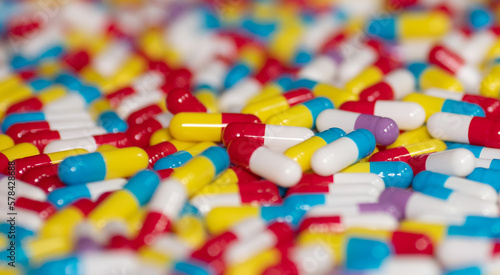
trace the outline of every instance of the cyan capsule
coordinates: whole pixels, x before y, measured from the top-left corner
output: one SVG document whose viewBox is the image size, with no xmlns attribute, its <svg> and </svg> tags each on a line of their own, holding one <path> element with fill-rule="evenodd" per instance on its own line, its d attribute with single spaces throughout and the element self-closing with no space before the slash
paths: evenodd
<svg viewBox="0 0 500 275">
<path fill-rule="evenodd" d="M 425 188 L 431 186 L 443 187 L 452 189 L 484 200 L 493 202 L 497 200 L 498 195 L 496 190 L 492 187 L 490 185 L 479 182 L 458 177 L 449 176 L 447 175 L 429 171 L 423 171 L 417 174 L 413 180 L 412 187 L 415 191 L 420 191 Z"/>
<path fill-rule="evenodd" d="M 129 177 L 139 171 L 148 168 L 148 154 L 142 149 L 135 146 L 126 148 L 102 152 L 97 152 L 81 155 L 69 157 L 63 160 L 60 164 L 58 170 L 58 174 L 61 181 L 69 185 L 75 185 L 115 178 Z"/>
<path fill-rule="evenodd" d="M 485 29 L 491 26 L 495 23 L 495 17 L 493 13 L 486 7 L 482 5 L 476 5 L 469 9 L 468 20 L 469 26 L 473 29 L 478 30 Z"/>
<path fill-rule="evenodd" d="M 492 187 L 498 192 L 500 192 L 500 170 L 496 170 L 483 168 L 475 168 L 472 173 L 467 176 L 466 178 L 470 180 L 481 182 L 491 186 Z"/>
<path fill-rule="evenodd" d="M 367 162 L 357 163 L 346 168 L 341 172 L 348 173 L 372 173 L 376 174 L 381 177 L 384 181 L 386 187 L 391 187 L 408 188 L 413 180 L 413 172 L 411 168 L 407 163 L 399 161 L 382 161 L 378 162 Z"/>
<path fill-rule="evenodd" d="M 144 170 L 139 172 L 130 179 L 121 190 L 116 191 L 113 193 L 97 206 L 88 216 L 89 221 L 98 228 L 103 228 L 110 220 L 121 219 L 126 219 L 131 214 L 136 212 L 150 200 L 160 182 L 160 179 L 156 173 L 148 170 Z"/>
<path fill-rule="evenodd" d="M 115 111 L 107 111 L 100 114 L 97 119 L 97 125 L 102 127 L 109 133 L 125 132 L 128 128 L 128 124 L 122 119 L 121 119 Z"/>
<path fill-rule="evenodd" d="M 374 135 L 370 131 L 363 129 L 358 129 L 344 136 L 321 148 L 314 153 L 311 160 L 311 166 L 314 172 L 322 176 L 326 176 L 331 175 L 340 171 L 371 154 L 374 150 L 376 144 Z"/>
<path fill-rule="evenodd" d="M 446 142 L 448 150 L 449 149 L 463 148 L 472 152 L 476 158 L 487 159 L 500 159 L 500 149 L 486 147 L 480 146 L 461 143 L 447 142 Z"/>
<path fill-rule="evenodd" d="M 426 113 L 426 119 L 438 112 L 444 112 L 465 115 L 485 117 L 484 111 L 479 105 L 471 103 L 449 99 L 441 98 L 419 93 L 411 93 L 402 100 L 408 102 L 413 102 L 417 103 L 423 107 Z"/>
<path fill-rule="evenodd" d="M 91 199 L 95 201 L 97 199 L 104 193 L 118 190 L 124 186 L 127 180 L 122 178 L 117 178 L 119 179 L 115 179 L 98 182 L 91 182 L 93 183 L 65 187 L 56 189 L 47 195 L 47 200 L 51 202 L 58 208 L 62 208 L 80 199 L 85 198 Z"/>
<path fill-rule="evenodd" d="M 182 150 L 178 151 L 172 154 L 162 158 L 157 161 L 154 166 L 154 170 L 160 170 L 181 167 L 195 156 L 199 154 L 208 148 L 216 144 L 212 142 L 201 142 Z"/>
<path fill-rule="evenodd" d="M 347 269 L 358 270 L 362 270 L 375 269 L 379 268 L 384 260 L 391 255 L 391 249 L 388 244 L 382 241 L 370 239 L 356 238 L 350 238 L 347 243 L 346 248 L 346 260 L 345 264 Z"/>
</svg>

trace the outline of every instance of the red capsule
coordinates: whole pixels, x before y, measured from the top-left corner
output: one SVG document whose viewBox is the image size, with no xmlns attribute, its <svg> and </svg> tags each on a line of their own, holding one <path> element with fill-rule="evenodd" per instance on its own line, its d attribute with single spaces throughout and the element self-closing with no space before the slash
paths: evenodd
<svg viewBox="0 0 500 275">
<path fill-rule="evenodd" d="M 56 212 L 56 208 L 51 204 L 47 202 L 43 202 L 30 199 L 22 197 L 20 197 L 16 199 L 15 208 L 36 212 L 39 217 L 45 220 L 46 219 Z"/>
<path fill-rule="evenodd" d="M 207 112 L 207 108 L 189 91 L 186 89 L 182 89 L 178 88 L 172 90 L 167 94 L 166 99 L 166 104 L 167 108 L 172 114 L 176 114 L 182 112 Z"/>
<path fill-rule="evenodd" d="M 129 126 L 134 125 L 140 124 L 147 120 L 149 118 L 155 115 L 162 113 L 163 111 L 158 104 L 153 104 L 148 106 L 147 106 L 136 111 L 130 114 L 127 119 L 127 123 Z"/>
<path fill-rule="evenodd" d="M 34 111 L 38 111 L 42 109 L 43 107 L 43 103 L 36 97 L 30 97 L 30 98 L 14 104 L 9 107 L 6 111 L 6 114 L 18 113 Z"/>
</svg>

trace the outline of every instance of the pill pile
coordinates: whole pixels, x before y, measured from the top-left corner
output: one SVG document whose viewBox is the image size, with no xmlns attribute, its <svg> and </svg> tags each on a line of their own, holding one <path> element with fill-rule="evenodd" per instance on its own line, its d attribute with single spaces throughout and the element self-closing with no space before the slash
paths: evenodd
<svg viewBox="0 0 500 275">
<path fill-rule="evenodd" d="M 159 275 L 280 274 L 393 275 L 471 275 L 500 274 L 500 63 L 500 1 L 470 0 L 273 0 L 206 0 L 173 1 L 119 0 L 26 1 L 0 0 L 0 275 Z"/>
</svg>

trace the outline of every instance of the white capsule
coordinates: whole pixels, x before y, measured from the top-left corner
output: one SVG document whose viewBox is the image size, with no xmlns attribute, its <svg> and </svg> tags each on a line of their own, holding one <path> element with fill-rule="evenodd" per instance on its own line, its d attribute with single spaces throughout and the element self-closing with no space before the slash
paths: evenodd
<svg viewBox="0 0 500 275">
<path fill-rule="evenodd" d="M 13 180 L 9 180 L 9 177 L 7 176 L 0 175 L 0 186 L 4 187 L 0 192 L 1 195 L 7 199 L 9 191 L 11 191 L 9 187 L 13 186 L 16 196 L 23 197 L 34 200 L 41 201 L 46 201 L 47 197 L 46 193 L 42 189 L 35 185 L 22 181 L 18 179 Z M 8 183 L 11 182 L 11 184 Z"/>
<path fill-rule="evenodd" d="M 153 196 L 148 204 L 148 210 L 151 211 L 160 213 L 166 216 L 172 221 L 178 216 L 187 200 L 187 190 L 183 184 L 174 179 L 167 179 L 161 182 L 157 188 Z"/>
<path fill-rule="evenodd" d="M 377 60 L 378 56 L 378 52 L 372 47 L 365 44 L 360 44 L 359 38 L 357 39 L 352 39 L 341 45 L 342 53 L 345 53 L 346 59 L 340 64 L 338 80 L 341 85 L 345 83 L 359 74 L 365 68 L 372 64 Z"/>
<path fill-rule="evenodd" d="M 458 101 L 461 101 L 464 95 L 465 94 L 450 91 L 442 89 L 436 88 L 431 88 L 424 91 L 424 94 L 432 96 L 441 98 L 450 99 Z"/>
<path fill-rule="evenodd" d="M 330 57 L 323 55 L 317 57 L 303 67 L 298 73 L 298 77 L 326 83 L 331 82 L 335 77 L 338 71 L 338 66 Z"/>
<path fill-rule="evenodd" d="M 473 117 L 469 116 L 442 112 L 439 112 L 434 114 L 428 119 L 427 123 L 427 127 L 428 131 L 432 137 L 443 140 L 447 141 L 451 141 L 469 144 L 469 126 Z"/>
<path fill-rule="evenodd" d="M 63 120 L 53 121 L 48 123 L 51 130 L 55 130 L 59 131 L 64 130 L 79 130 L 77 129 L 96 127 L 96 125 L 94 121 L 83 119 L 84 120 L 81 119 L 77 120 Z"/>
<path fill-rule="evenodd" d="M 391 118 L 397 123 L 399 129 L 404 130 L 413 130 L 423 125 L 425 121 L 426 115 L 425 111 L 422 106 L 416 103 L 412 102 L 390 101 L 380 100 L 376 102 L 374 109 L 374 115 Z"/>
<path fill-rule="evenodd" d="M 290 253 L 290 258 L 296 266 L 298 270 L 300 275 L 315 275 L 328 274 L 332 269 L 335 265 L 334 258 L 334 253 L 331 248 L 326 245 L 322 243 L 314 243 L 312 244 L 296 246 Z"/>
<path fill-rule="evenodd" d="M 66 95 L 61 98 L 51 102 L 44 106 L 43 109 L 44 111 L 53 112 L 64 112 L 72 110 L 85 110 L 87 104 L 81 95 L 77 93 L 71 93 Z"/>
<path fill-rule="evenodd" d="M 425 164 L 425 168 L 426 170 L 443 174 L 461 177 L 464 177 L 470 174 L 474 170 L 475 166 L 475 158 L 474 154 L 470 151 L 462 148 L 447 150 L 441 152 L 431 153 L 427 158 Z"/>
<path fill-rule="evenodd" d="M 187 243 L 182 239 L 180 239 L 176 234 L 170 233 L 172 234 L 165 234 L 159 235 L 157 239 L 151 244 L 151 249 L 159 252 L 175 259 L 183 259 L 189 256 L 193 252 L 193 248 Z"/>
<path fill-rule="evenodd" d="M 460 192 L 486 201 L 495 202 L 497 201 L 498 197 L 496 190 L 491 186 L 483 183 L 462 178 L 458 177 L 449 177 L 446 181 L 443 186 L 450 189 L 455 190 Z"/>
<path fill-rule="evenodd" d="M 371 185 L 375 187 L 379 190 L 385 190 L 385 184 L 383 179 L 376 174 L 372 173 L 335 173 L 334 176 L 334 184 L 338 185 L 347 184 L 347 185 L 352 184 L 367 184 Z"/>
<path fill-rule="evenodd" d="M 457 267 L 480 264 L 492 258 L 494 243 L 489 239 L 483 238 L 459 237 L 455 237 L 446 238 L 438 248 L 436 254 L 441 263 L 446 267 Z"/>
<path fill-rule="evenodd" d="M 222 89 L 224 82 L 224 76 L 227 74 L 228 68 L 227 64 L 225 62 L 218 60 L 214 60 L 216 61 L 209 63 L 206 67 L 193 77 L 193 82 L 197 85 L 202 85 L 200 84 L 208 85 L 216 89 Z"/>
<path fill-rule="evenodd" d="M 414 75 L 406 69 L 398 69 L 391 72 L 385 76 L 384 81 L 391 86 L 394 94 L 394 99 L 398 101 L 410 93 L 414 91 L 415 87 L 415 83 L 416 81 Z"/>
<path fill-rule="evenodd" d="M 241 196 L 237 193 L 233 194 L 223 194 L 211 195 L 205 194 L 196 196 L 190 199 L 190 203 L 194 206 L 204 215 L 205 215 L 213 209 L 217 207 L 228 206 L 242 206 Z"/>
<path fill-rule="evenodd" d="M 262 88 L 262 84 L 254 78 L 245 78 L 234 85 L 234 86 L 223 92 L 219 99 L 219 107 L 222 112 L 240 112 L 250 99 L 257 95 Z"/>
<path fill-rule="evenodd" d="M 367 273 L 367 275 L 399 275 L 403 274 L 408 275 L 438 275 L 443 274 L 440 265 L 436 262 L 434 258 L 429 256 L 423 255 L 399 255 L 397 256 L 388 258 L 377 271 Z"/>
<path fill-rule="evenodd" d="M 163 100 L 165 96 L 164 93 L 159 90 L 152 90 L 147 93 L 139 93 L 126 98 L 116 107 L 116 112 L 121 119 L 126 118 L 132 113 L 140 109 L 150 105 L 155 104 Z"/>
<path fill-rule="evenodd" d="M 300 143 L 315 135 L 313 131 L 307 128 L 303 127 L 290 126 L 274 125 L 265 125 L 264 142 L 264 146 L 265 146 L 274 151 L 280 153 L 284 153 L 287 149 Z"/>
<path fill-rule="evenodd" d="M 252 172 L 269 180 L 283 187 L 289 187 L 293 186 L 299 182 L 302 175 L 302 171 L 298 163 L 287 157 L 271 150 L 264 146 L 261 146 L 254 151 L 250 157 L 249 166 Z"/>
</svg>

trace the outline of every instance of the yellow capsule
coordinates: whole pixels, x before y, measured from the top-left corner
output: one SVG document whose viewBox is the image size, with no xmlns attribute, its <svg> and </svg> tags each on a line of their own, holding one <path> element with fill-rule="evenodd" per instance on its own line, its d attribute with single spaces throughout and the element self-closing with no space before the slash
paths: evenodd
<svg viewBox="0 0 500 275">
<path fill-rule="evenodd" d="M 98 205 L 99 206 L 92 211 L 87 219 L 98 228 L 101 229 L 111 220 L 120 220 L 124 221 L 133 213 L 137 212 L 140 206 L 135 195 L 131 194 L 129 190 L 123 189 L 115 192 Z"/>
<path fill-rule="evenodd" d="M 80 75 L 82 79 L 86 82 L 91 83 L 98 87 L 98 88 L 102 90 L 102 89 L 105 84 L 107 80 L 102 76 L 94 69 L 90 66 L 87 66 L 80 71 Z"/>
<path fill-rule="evenodd" d="M 492 45 L 485 57 L 485 60 L 490 61 L 488 60 L 493 60 L 500 56 L 500 40 L 496 40 L 496 41 L 493 46 Z"/>
<path fill-rule="evenodd" d="M 349 101 L 356 101 L 359 99 L 358 95 L 352 93 L 329 84 L 325 83 L 317 83 L 313 89 L 313 94 L 317 97 L 325 97 L 331 100 L 336 108 L 340 107 L 344 102 Z"/>
<path fill-rule="evenodd" d="M 483 79 L 480 86 L 480 94 L 484 96 L 495 98 L 499 98 L 500 92 L 500 64 L 497 64 L 492 67 L 488 73 Z"/>
<path fill-rule="evenodd" d="M 272 39 L 270 43 L 269 50 L 272 56 L 273 56 L 283 63 L 287 64 L 291 63 L 292 59 L 293 59 L 300 41 L 300 37 L 303 33 L 303 26 L 302 26 L 296 22 L 287 22 L 288 24 L 284 25 L 281 30 L 278 31 Z"/>
<path fill-rule="evenodd" d="M 27 240 L 25 248 L 25 252 L 30 260 L 30 264 L 38 265 L 50 259 L 67 256 L 68 254 L 72 252 L 73 247 L 72 242 L 64 238 L 57 236 L 49 238 L 39 238 Z"/>
<path fill-rule="evenodd" d="M 111 151 L 103 152 L 102 155 L 106 162 L 106 175 L 105 179 L 109 179 L 132 176 L 134 174 L 139 171 L 147 168 L 149 163 L 149 159 L 147 153 L 143 149 L 136 147 L 130 147 Z"/>
<path fill-rule="evenodd" d="M 158 130 L 153 133 L 150 139 L 150 144 L 151 146 L 154 145 L 167 141 L 171 140 L 172 138 L 170 135 L 168 128 L 163 128 Z"/>
<path fill-rule="evenodd" d="M 392 144 L 386 147 L 388 149 L 417 143 L 428 140 L 432 138 L 428 132 L 426 126 L 422 126 L 414 130 L 404 132 L 404 133 L 400 134 L 396 141 Z"/>
<path fill-rule="evenodd" d="M 170 122 L 169 130 L 172 137 L 178 140 L 187 141 L 205 141 L 220 142 L 221 140 L 222 131 L 229 122 L 247 122 L 256 123 L 260 122 L 258 118 L 253 115 L 232 113 L 197 113 L 184 112 L 174 115 Z"/>
<path fill-rule="evenodd" d="M 56 100 L 61 98 L 66 95 L 67 95 L 67 91 L 66 90 L 63 86 L 57 85 L 53 85 L 53 86 L 46 89 L 38 94 L 37 97 L 40 101 L 44 105 L 48 104 Z"/>
<path fill-rule="evenodd" d="M 24 81 L 24 79 L 17 75 L 11 75 L 7 77 L 7 78 L 0 81 L 0 93 L 5 90 L 10 88 L 19 86 L 23 85 Z"/>
<path fill-rule="evenodd" d="M 143 246 L 138 252 L 138 253 L 140 257 L 145 263 L 161 267 L 167 266 L 168 264 L 172 262 L 173 258 L 172 257 L 153 248 L 148 246 Z"/>
<path fill-rule="evenodd" d="M 177 220 L 174 225 L 173 231 L 176 233 L 178 237 L 194 249 L 198 248 L 206 242 L 207 236 L 203 220 L 198 217 L 191 215 L 186 215 Z"/>
<path fill-rule="evenodd" d="M 95 120 L 104 112 L 110 110 L 112 110 L 112 107 L 110 103 L 107 99 L 103 98 L 102 98 L 94 101 L 90 106 L 88 110 L 88 111 L 93 119 Z"/>
<path fill-rule="evenodd" d="M 207 108 L 209 112 L 213 113 L 217 113 L 219 112 L 218 103 L 218 99 L 216 95 L 211 91 L 207 89 L 201 89 L 203 90 L 198 90 L 195 92 L 196 96 L 197 99 Z"/>
<path fill-rule="evenodd" d="M 378 67 L 370 66 L 364 70 L 359 74 L 355 77 L 347 82 L 345 86 L 346 90 L 358 96 L 362 90 L 370 86 L 379 82 L 383 79 L 384 75 L 382 71 Z"/>
<path fill-rule="evenodd" d="M 56 76 L 59 72 L 61 72 L 62 67 L 60 62 L 52 61 L 48 61 L 50 62 L 43 62 L 42 65 L 41 63 L 37 69 L 38 74 L 45 77 L 52 77 Z"/>
<path fill-rule="evenodd" d="M 152 29 L 143 33 L 139 40 L 139 45 L 141 49 L 145 52 L 147 56 L 155 60 L 160 60 L 164 57 L 165 53 L 165 44 L 162 33 L 160 29 Z"/>
<path fill-rule="evenodd" d="M 237 207 L 219 207 L 215 208 L 208 213 L 205 218 L 207 228 L 211 234 L 216 235 L 228 230 L 233 226 L 242 221 L 249 218 L 256 217 L 260 216 L 260 211 L 258 207 L 250 206 L 239 206 Z"/>
<path fill-rule="evenodd" d="M 14 142 L 10 136 L 4 134 L 0 134 L 0 151 L 2 151 L 13 146 L 14 146 Z"/>
<path fill-rule="evenodd" d="M 426 90 L 432 88 L 437 88 L 446 90 L 459 92 L 463 92 L 464 90 L 463 86 L 460 81 L 456 79 L 453 75 L 435 66 L 431 66 L 423 71 L 419 78 L 419 85 L 421 90 Z"/>
<path fill-rule="evenodd" d="M 164 61 L 168 64 L 170 68 L 176 69 L 182 67 L 184 63 L 182 56 L 177 50 L 172 47 L 168 45 L 165 48 L 165 54 L 163 61 Z"/>
<path fill-rule="evenodd" d="M 400 223 L 400 229 L 407 232 L 423 234 L 427 235 L 431 240 L 433 244 L 439 244 L 446 236 L 447 226 L 443 224 L 422 222 L 409 220 L 405 220 Z"/>
<path fill-rule="evenodd" d="M 303 172 L 307 171 L 311 169 L 311 164 L 312 155 L 320 148 L 328 144 L 324 139 L 318 136 L 314 136 L 288 149 L 284 153 L 284 155 L 296 161 L 301 167 Z"/>
<path fill-rule="evenodd" d="M 437 38 L 441 37 L 449 31 L 451 27 L 451 22 L 449 17 L 443 12 L 438 11 L 432 12 L 422 12 L 419 11 L 415 12 L 405 12 L 401 14 L 397 18 L 399 25 L 399 32 L 401 39 L 422 38 Z"/>
<path fill-rule="evenodd" d="M 411 156 L 413 156 L 428 153 L 443 151 L 447 149 L 447 148 L 446 144 L 442 141 L 438 139 L 432 139 L 418 143 L 407 145 L 404 147 L 407 149 Z"/>
<path fill-rule="evenodd" d="M 287 97 L 287 94 L 281 94 L 276 96 L 260 101 L 250 104 L 244 107 L 241 112 L 245 114 L 252 114 L 258 117 L 262 121 L 266 121 L 272 116 L 279 113 L 284 111 L 290 108 L 289 97 Z"/>
<path fill-rule="evenodd" d="M 14 104 L 29 98 L 32 96 L 32 92 L 30 88 L 28 87 L 18 87 L 17 89 L 11 90 L 7 93 L 4 93 L 0 95 L 0 120 L 2 120 L 8 108 Z"/>
<path fill-rule="evenodd" d="M 144 207 L 142 207 L 142 208 L 128 216 L 127 220 L 126 218 L 126 223 L 128 231 L 128 236 L 136 236 L 143 225 L 143 223 L 148 212 L 148 210 Z"/>
<path fill-rule="evenodd" d="M 215 175 L 215 173 L 212 162 L 208 159 L 203 157 L 195 157 L 188 162 L 184 166 L 180 167 L 173 172 L 170 177 L 176 179 L 180 182 L 186 187 L 188 195 L 192 196 L 199 190 L 208 183 L 211 182 Z"/>
<path fill-rule="evenodd" d="M 410 93 L 405 98 L 404 96 L 403 101 L 410 102 L 414 102 L 422 106 L 424 109 L 426 113 L 426 121 L 428 120 L 431 115 L 441 111 L 444 103 L 445 103 L 446 99 L 427 95 L 418 93 Z"/>
<path fill-rule="evenodd" d="M 239 189 L 238 184 L 231 184 L 221 185 L 212 183 L 204 187 L 197 192 L 196 191 L 196 196 L 210 195 L 227 194 L 237 194 L 239 193 Z"/>
<path fill-rule="evenodd" d="M 262 87 L 261 92 L 253 97 L 248 101 L 247 105 L 250 104 L 264 100 L 268 99 L 281 94 L 285 91 L 284 90 L 282 86 L 277 84 L 273 82 L 269 82 Z"/>
<path fill-rule="evenodd" d="M 1 151 L 0 150 L 0 155 L 4 156 L 10 161 L 21 158 L 37 155 L 40 153 L 36 147 L 36 146 L 30 143 L 20 143 L 8 148 Z"/>
<path fill-rule="evenodd" d="M 73 149 L 56 152 L 46 154 L 50 159 L 52 164 L 56 164 L 61 162 L 66 158 L 72 156 L 84 154 L 89 153 L 88 151 L 84 149 L 79 148 L 77 149 Z"/>
<path fill-rule="evenodd" d="M 100 146 L 96 149 L 95 153 L 96 152 L 103 152 L 115 150 L 120 149 L 116 147 L 108 144 L 105 144 Z"/>
<path fill-rule="evenodd" d="M 12 267 L 7 264 L 4 265 L 6 266 L 0 266 L 0 275 L 20 275 L 25 274 L 20 267 Z"/>
<path fill-rule="evenodd" d="M 131 83 L 132 80 L 141 73 L 145 71 L 147 65 L 145 60 L 141 57 L 137 55 L 134 55 L 124 62 L 124 63 L 112 78 L 113 80 L 113 86 L 108 89 L 102 90 L 106 94 L 110 93 L 114 91 L 119 87 L 123 87 Z"/>
<path fill-rule="evenodd" d="M 249 67 L 254 68 L 261 68 L 266 59 L 266 57 L 265 53 L 261 48 L 251 45 L 249 46 L 245 46 L 241 51 L 240 56 L 240 60 L 245 63 L 249 65 Z"/>
<path fill-rule="evenodd" d="M 275 248 L 273 248 L 260 253 L 241 263 L 235 265 L 229 266 L 225 272 L 225 274 L 230 275 L 254 275 L 261 274 L 268 268 L 277 264 L 281 261 L 281 254 L 279 250 Z"/>
<path fill-rule="evenodd" d="M 279 113 L 276 114 L 268 118 L 265 123 L 273 125 L 294 126 L 301 127 L 312 128 L 314 124 L 314 119 L 312 116 L 310 110 L 306 106 L 299 104 Z"/>
<path fill-rule="evenodd" d="M 209 185 L 206 187 L 215 186 L 227 186 L 236 185 L 239 181 L 238 175 L 236 173 L 233 169 L 229 168 L 230 169 L 227 169 L 222 173 Z"/>
<path fill-rule="evenodd" d="M 298 236 L 297 241 L 297 245 L 303 245 L 320 244 L 324 245 L 334 252 L 332 253 L 336 264 L 339 264 L 343 262 L 345 257 L 344 246 L 345 248 L 345 238 L 343 234 L 319 233 L 312 233 L 308 231 L 304 231 Z"/>
<path fill-rule="evenodd" d="M 57 212 L 53 215 L 47 219 L 40 231 L 38 235 L 42 238 L 60 237 L 68 240 L 69 241 L 71 240 L 73 232 L 77 224 L 83 221 L 85 217 L 81 210 L 73 206 L 69 206 Z"/>
</svg>

